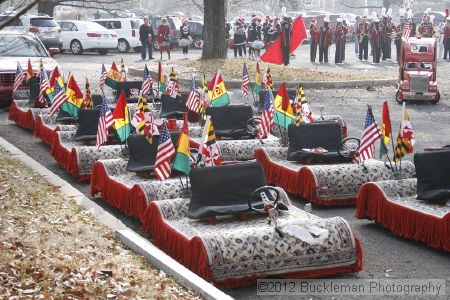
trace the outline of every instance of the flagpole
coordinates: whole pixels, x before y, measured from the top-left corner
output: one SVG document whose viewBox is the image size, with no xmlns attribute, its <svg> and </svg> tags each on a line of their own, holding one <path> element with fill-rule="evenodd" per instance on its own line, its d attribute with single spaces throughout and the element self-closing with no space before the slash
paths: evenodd
<svg viewBox="0 0 450 300">
<path fill-rule="evenodd" d="M 368 105 L 368 108 L 370 112 L 372 118 L 376 128 L 376 130 L 381 142 L 383 143 L 383 138 L 374 117 L 371 105 Z M 392 163 L 390 159 L 389 155 L 386 155 L 388 159 L 389 165 L 390 163 L 391 170 L 394 170 Z"/>
<path fill-rule="evenodd" d="M 392 147 L 393 155 L 393 159 L 395 166 L 396 172 L 398 172 L 398 169 L 395 158 L 395 147 L 393 141 L 393 139 L 392 126 L 390 126 L 391 145 Z M 391 124 L 390 114 L 388 113 L 389 124 Z M 389 154 L 387 153 L 386 152 L 386 157 L 387 155 L 389 159 Z"/>
<path fill-rule="evenodd" d="M 283 143 L 284 139 L 284 135 L 280 125 L 279 122 L 278 114 L 276 114 L 276 110 L 280 107 L 275 107 L 275 102 L 274 100 L 273 104 L 275 108 L 274 116 L 275 114 L 277 121 L 278 122 L 276 122 L 278 126 L 280 133 L 282 141 Z M 269 92 L 267 89 L 266 92 Z M 281 102 L 280 105 L 282 104 Z M 270 87 L 269 88 L 270 90 Z"/>
</svg>

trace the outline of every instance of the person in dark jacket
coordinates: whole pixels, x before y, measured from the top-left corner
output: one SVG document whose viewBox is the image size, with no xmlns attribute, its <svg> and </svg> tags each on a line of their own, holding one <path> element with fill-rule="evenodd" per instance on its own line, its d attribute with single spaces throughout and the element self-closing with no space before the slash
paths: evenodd
<svg viewBox="0 0 450 300">
<path fill-rule="evenodd" d="M 189 46 L 192 42 L 193 41 L 191 36 L 190 35 L 190 29 L 188 23 L 188 19 L 184 19 L 183 22 L 182 26 L 180 28 L 180 46 L 182 47 L 184 59 L 188 59 L 188 48 Z"/>
<path fill-rule="evenodd" d="M 139 32 L 139 38 L 141 42 L 142 46 L 141 51 L 141 56 L 142 60 L 146 60 L 146 55 L 147 49 L 148 47 L 148 56 L 149 60 L 153 59 L 152 52 L 152 44 L 154 40 L 154 34 L 153 29 L 149 21 L 148 15 L 143 18 L 144 24 L 140 25 Z"/>
</svg>

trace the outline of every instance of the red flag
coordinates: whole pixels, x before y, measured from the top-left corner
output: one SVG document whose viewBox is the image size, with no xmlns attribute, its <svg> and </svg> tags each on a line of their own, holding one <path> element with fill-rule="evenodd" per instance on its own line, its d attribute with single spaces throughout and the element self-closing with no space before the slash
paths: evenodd
<svg viewBox="0 0 450 300">
<path fill-rule="evenodd" d="M 285 82 L 283 82 L 280 87 L 278 93 L 279 96 L 282 97 L 282 109 L 283 111 L 287 111 L 290 105 L 291 105 L 289 100 L 289 96 L 287 91 Z"/>
<path fill-rule="evenodd" d="M 294 52 L 296 49 L 307 36 L 306 31 L 303 20 L 301 16 L 297 17 L 292 24 L 292 33 L 291 38 L 290 53 Z M 271 45 L 261 57 L 261 60 L 268 63 L 279 64 L 283 64 L 283 58 L 281 46 L 281 36 L 279 36 L 275 42 Z"/>
</svg>

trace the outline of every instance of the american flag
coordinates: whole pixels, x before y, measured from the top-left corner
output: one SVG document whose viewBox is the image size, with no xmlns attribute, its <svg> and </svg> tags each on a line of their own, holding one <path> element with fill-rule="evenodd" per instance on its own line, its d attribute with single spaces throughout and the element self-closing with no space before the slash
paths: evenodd
<svg viewBox="0 0 450 300">
<path fill-rule="evenodd" d="M 102 65 L 102 69 L 100 79 L 100 85 L 99 83 L 100 89 L 102 89 L 103 90 L 107 76 L 107 72 L 105 67 L 103 63 Z"/>
<path fill-rule="evenodd" d="M 411 23 L 406 23 L 404 26 L 403 33 L 403 37 L 407 39 L 409 38 L 411 33 L 412 25 Z"/>
<path fill-rule="evenodd" d="M 200 94 L 196 89 L 195 83 L 195 79 L 193 77 L 191 87 L 186 104 L 186 107 L 190 110 L 196 113 L 198 113 L 200 108 Z"/>
<path fill-rule="evenodd" d="M 46 90 L 51 88 L 50 87 L 45 70 L 42 68 L 41 67 L 40 76 L 40 88 L 38 101 L 40 105 L 47 106 L 47 102 L 44 96 L 46 94 Z"/>
<path fill-rule="evenodd" d="M 57 112 L 62 105 L 63 103 L 67 101 L 67 97 L 64 90 L 60 85 L 58 81 L 59 80 L 55 80 L 53 95 L 54 93 L 54 97 L 51 104 L 50 116 L 51 116 Z"/>
<path fill-rule="evenodd" d="M 114 123 L 113 115 L 112 114 L 107 101 L 105 97 L 103 97 L 102 105 L 98 124 L 96 145 L 99 149 L 108 139 L 108 133 L 109 129 Z"/>
<path fill-rule="evenodd" d="M 13 88 L 13 94 L 16 92 L 22 83 L 26 76 L 26 75 L 21 67 L 20 63 L 18 61 L 17 65 L 17 69 L 16 71 L 15 78 Z"/>
<path fill-rule="evenodd" d="M 260 137 L 263 138 L 267 138 L 268 134 L 269 134 L 273 131 L 272 130 L 274 123 L 273 117 L 274 113 L 274 109 L 272 100 L 273 98 L 272 92 L 269 88 L 269 90 L 265 92 L 265 96 L 263 106 L 262 119 L 260 127 Z"/>
<path fill-rule="evenodd" d="M 249 74 L 245 63 L 244 62 L 243 69 L 242 87 L 242 96 L 247 97 L 248 97 L 249 87 L 250 82 L 249 79 Z"/>
<path fill-rule="evenodd" d="M 374 157 L 374 144 L 379 138 L 380 140 L 381 133 L 375 121 L 373 116 L 371 107 L 369 105 L 365 121 L 365 127 L 364 131 L 362 135 L 359 151 L 359 162 L 361 163 L 366 160 Z"/>
<path fill-rule="evenodd" d="M 153 84 L 153 80 L 146 65 L 145 64 L 143 78 L 143 82 L 141 90 L 141 94 L 144 96 L 150 93 Z"/>
<path fill-rule="evenodd" d="M 159 180 L 164 180 L 170 177 L 171 171 L 170 161 L 172 157 L 174 157 L 176 153 L 171 138 L 169 131 L 168 131 L 166 122 L 164 122 L 161 128 L 160 132 L 159 141 L 156 158 L 155 166 L 154 171 Z"/>
</svg>

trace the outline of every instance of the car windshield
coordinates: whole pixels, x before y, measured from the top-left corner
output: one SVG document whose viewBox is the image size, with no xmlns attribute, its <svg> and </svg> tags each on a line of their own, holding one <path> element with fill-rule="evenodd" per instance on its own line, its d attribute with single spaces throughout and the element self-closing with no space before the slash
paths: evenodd
<svg viewBox="0 0 450 300">
<path fill-rule="evenodd" d="M 432 63 L 430 62 L 407 62 L 406 64 L 406 68 L 411 69 L 432 70 Z"/>
<path fill-rule="evenodd" d="M 31 26 L 40 27 L 57 27 L 58 25 L 56 21 L 54 19 L 50 18 L 34 18 L 30 20 L 30 22 Z"/>
<path fill-rule="evenodd" d="M 0 56 L 7 57 L 7 56 L 14 57 L 47 57 L 48 55 L 46 51 L 42 45 L 35 39 L 31 37 L 23 35 L 0 35 Z"/>
</svg>

